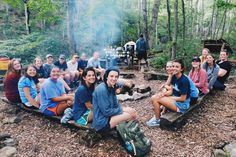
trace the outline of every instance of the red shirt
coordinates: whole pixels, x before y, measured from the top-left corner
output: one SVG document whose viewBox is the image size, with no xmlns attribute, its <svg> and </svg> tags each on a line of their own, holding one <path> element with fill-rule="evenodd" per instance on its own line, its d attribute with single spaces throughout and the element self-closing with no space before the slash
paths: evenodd
<svg viewBox="0 0 236 157">
<path fill-rule="evenodd" d="M 18 82 L 21 76 L 20 74 L 12 73 L 8 74 L 5 78 L 4 83 L 4 89 L 5 95 L 8 100 L 12 102 L 21 102 L 21 101 L 18 90 Z"/>
</svg>

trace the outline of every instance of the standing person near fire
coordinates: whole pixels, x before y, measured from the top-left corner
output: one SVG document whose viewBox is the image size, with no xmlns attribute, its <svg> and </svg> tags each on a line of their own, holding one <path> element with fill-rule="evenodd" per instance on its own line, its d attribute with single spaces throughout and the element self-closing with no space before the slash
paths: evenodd
<svg viewBox="0 0 236 157">
<path fill-rule="evenodd" d="M 147 58 L 147 54 L 148 46 L 146 41 L 143 36 L 143 34 L 141 34 L 139 38 L 136 42 L 136 49 L 138 61 L 138 66 L 139 70 L 141 69 L 140 64 L 142 59 L 144 59 L 146 63 L 147 67 L 148 65 Z"/>
</svg>

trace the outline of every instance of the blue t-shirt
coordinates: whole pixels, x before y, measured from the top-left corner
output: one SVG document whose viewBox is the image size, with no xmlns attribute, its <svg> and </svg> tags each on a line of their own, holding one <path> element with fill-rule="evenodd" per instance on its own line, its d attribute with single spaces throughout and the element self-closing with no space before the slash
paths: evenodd
<svg viewBox="0 0 236 157">
<path fill-rule="evenodd" d="M 75 121 L 79 119 L 86 111 L 87 109 L 85 105 L 85 103 L 90 101 L 92 104 L 92 94 L 94 90 L 88 88 L 83 85 L 79 86 L 75 94 L 73 109 L 73 113 L 74 119 Z"/>
<path fill-rule="evenodd" d="M 193 98 L 198 98 L 199 94 L 199 90 L 198 89 L 193 82 L 189 77 L 185 75 L 188 79 L 190 84 L 190 97 Z"/>
<path fill-rule="evenodd" d="M 37 95 L 37 90 L 35 82 L 34 82 L 32 78 L 30 81 L 30 79 L 24 76 L 22 76 L 19 81 L 18 84 L 18 89 L 19 93 L 22 103 L 24 103 L 24 104 L 28 102 L 27 98 L 25 96 L 25 92 L 24 94 L 23 88 L 28 87 L 30 91 L 30 95 L 34 100 Z"/>
<path fill-rule="evenodd" d="M 78 71 L 80 69 L 84 70 L 87 66 L 88 61 L 86 60 L 79 60 L 78 63 Z"/>
<path fill-rule="evenodd" d="M 101 68 L 100 64 L 100 60 L 98 59 L 94 60 L 93 56 L 92 58 L 89 59 L 87 64 L 87 68 L 90 67 L 97 68 Z"/>
<path fill-rule="evenodd" d="M 171 83 L 173 86 L 173 95 L 178 97 L 182 95 L 187 95 L 187 99 L 186 97 L 187 100 L 190 96 L 190 85 L 189 80 L 183 73 L 179 79 L 177 79 L 175 75 L 173 75 Z"/>
<path fill-rule="evenodd" d="M 65 90 L 63 85 L 61 81 L 57 80 L 53 80 L 50 78 L 49 78 L 45 80 L 45 81 L 42 85 L 40 89 L 40 98 L 41 102 L 40 109 L 43 113 L 47 108 L 52 108 L 56 106 L 59 103 L 57 102 L 51 101 L 53 100 L 51 99 L 62 95 L 65 94 Z"/>
</svg>

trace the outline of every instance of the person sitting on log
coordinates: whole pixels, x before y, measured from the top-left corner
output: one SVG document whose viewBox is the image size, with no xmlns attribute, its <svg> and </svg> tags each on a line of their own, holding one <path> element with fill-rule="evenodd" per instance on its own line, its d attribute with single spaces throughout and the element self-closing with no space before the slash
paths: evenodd
<svg viewBox="0 0 236 157">
<path fill-rule="evenodd" d="M 210 52 L 211 51 L 207 48 L 203 48 L 202 51 L 202 55 L 199 57 L 200 59 L 201 66 L 206 60 L 207 56 Z"/>
<path fill-rule="evenodd" d="M 22 67 L 20 61 L 17 59 L 11 59 L 8 65 L 8 67 L 3 84 L 4 84 L 4 92 L 7 99 L 11 102 L 17 103 L 21 103 L 21 101 L 18 89 L 18 84 L 19 80 L 21 77 L 21 69 Z"/>
<path fill-rule="evenodd" d="M 115 68 L 110 68 L 106 70 L 104 77 L 104 82 L 100 84 L 96 87 L 94 92 L 93 95 L 93 112 L 94 114 L 93 119 L 92 126 L 96 131 L 100 132 L 104 132 L 108 131 L 113 128 L 120 123 L 126 121 L 132 120 L 137 118 L 137 115 L 136 110 L 130 107 L 121 107 L 117 99 L 115 92 L 116 88 L 116 84 L 119 77 L 119 70 Z"/>
<path fill-rule="evenodd" d="M 178 59 L 177 59 L 173 61 L 173 74 L 174 74 L 171 79 L 171 83 L 172 87 L 170 91 L 166 93 L 161 97 L 153 96 L 151 98 L 151 102 L 154 108 L 155 116 L 148 121 L 147 120 L 147 125 L 151 127 L 158 126 L 160 125 L 160 115 L 161 106 L 163 106 L 173 111 L 182 113 L 188 110 L 188 109 L 190 105 L 190 84 L 189 80 L 187 76 L 183 74 L 184 70 L 184 64 L 182 60 Z"/>
<path fill-rule="evenodd" d="M 100 75 L 100 79 L 103 80 L 104 72 L 105 74 L 105 69 L 102 68 L 100 64 L 99 55 L 99 53 L 98 52 L 94 52 L 93 57 L 88 60 L 87 68 L 88 67 L 93 67 L 95 70 L 97 75 Z"/>
<path fill-rule="evenodd" d="M 214 85 L 217 79 L 218 74 L 219 70 L 220 67 L 216 64 L 214 59 L 213 55 L 209 53 L 207 56 L 206 60 L 207 61 L 203 63 L 202 67 L 205 71 L 206 70 L 208 77 L 207 76 L 208 84 L 208 89 L 211 90 L 213 89 L 213 85 Z"/>
<path fill-rule="evenodd" d="M 224 90 L 226 86 L 224 84 L 226 80 L 229 76 L 231 69 L 231 65 L 229 61 L 228 60 L 228 54 L 227 50 L 224 50 L 220 52 L 220 60 L 215 63 L 218 64 L 220 68 L 219 70 L 217 79 L 213 86 L 214 89 L 219 90 Z"/>
<path fill-rule="evenodd" d="M 20 96 L 22 102 L 26 107 L 33 108 L 39 108 L 40 104 L 40 101 L 39 96 L 37 93 L 37 85 L 39 82 L 37 76 L 36 68 L 32 65 L 28 65 L 26 69 L 25 68 L 25 72 L 24 76 L 21 77 L 18 83 L 18 88 Z"/>
<path fill-rule="evenodd" d="M 82 125 L 87 125 L 87 123 L 92 121 L 93 115 L 92 108 L 92 95 L 95 88 L 96 79 L 96 75 L 95 70 L 91 67 L 83 70 L 81 84 L 76 91 L 74 99 L 73 112 L 73 116 L 76 123 Z"/>
<path fill-rule="evenodd" d="M 193 82 L 195 86 L 199 89 L 200 93 L 200 95 L 204 95 L 208 93 L 209 92 L 208 85 L 207 76 L 207 72 L 203 69 L 201 67 L 200 58 L 196 56 L 193 56 L 192 62 L 191 65 L 192 63 L 192 68 L 189 73 L 189 77 Z"/>
<path fill-rule="evenodd" d="M 43 114 L 47 116 L 57 116 L 62 114 L 66 108 L 72 106 L 73 100 L 73 96 L 66 94 L 65 93 L 65 89 L 62 82 L 60 81 L 59 80 L 60 74 L 60 70 L 59 68 L 54 66 L 51 71 L 50 73 L 50 77 L 49 78 L 45 80 L 40 89 L 40 96 L 41 104 L 40 109 Z"/>
<path fill-rule="evenodd" d="M 79 78 L 78 63 L 79 56 L 77 54 L 73 54 L 70 61 L 67 62 L 68 70 L 70 74 L 70 80 L 71 78 L 70 82 L 71 82 L 70 86 L 73 87 L 78 85 L 77 82 Z"/>
</svg>

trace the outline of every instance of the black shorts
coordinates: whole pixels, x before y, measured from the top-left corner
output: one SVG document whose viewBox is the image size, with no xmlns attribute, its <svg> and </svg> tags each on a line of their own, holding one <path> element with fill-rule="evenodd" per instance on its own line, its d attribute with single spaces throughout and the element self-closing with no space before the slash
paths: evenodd
<svg viewBox="0 0 236 157">
<path fill-rule="evenodd" d="M 137 56 L 138 60 L 145 59 L 143 60 L 147 60 L 147 53 L 145 52 L 143 53 L 138 53 Z"/>
</svg>

